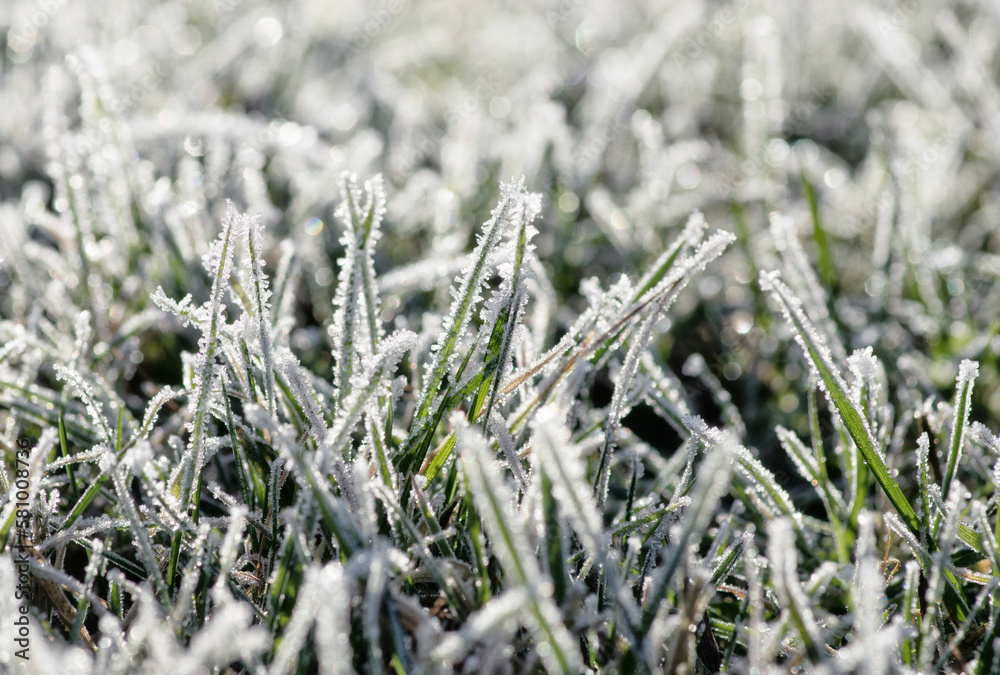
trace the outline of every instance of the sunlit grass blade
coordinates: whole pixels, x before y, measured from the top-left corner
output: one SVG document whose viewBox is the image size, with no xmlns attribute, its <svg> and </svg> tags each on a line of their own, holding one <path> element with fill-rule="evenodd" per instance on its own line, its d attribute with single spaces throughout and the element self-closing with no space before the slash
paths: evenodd
<svg viewBox="0 0 1000 675">
<path fill-rule="evenodd" d="M 768 560 L 772 564 L 774 587 L 788 614 L 790 620 L 801 640 L 807 656 L 812 663 L 819 663 L 821 656 L 820 652 L 822 641 L 819 629 L 810 608 L 810 601 L 801 587 L 795 575 L 798 565 L 793 529 L 788 518 L 771 521 L 768 525 Z"/>
<path fill-rule="evenodd" d="M 422 388 L 414 417 L 414 429 L 419 429 L 426 420 L 434 399 L 448 370 L 453 363 L 456 347 L 472 316 L 474 308 L 479 303 L 482 287 L 492 270 L 492 266 L 500 240 L 510 221 L 512 212 L 518 202 L 527 196 L 522 182 L 516 183 L 512 182 L 501 185 L 501 201 L 493 211 L 491 219 L 485 223 L 475 248 L 457 286 L 453 290 L 453 302 L 448 316 L 433 350 L 434 355 Z"/>
<path fill-rule="evenodd" d="M 270 293 L 267 275 L 264 271 L 262 228 L 258 217 L 247 222 L 247 253 L 246 266 L 248 270 L 252 316 L 247 318 L 252 328 L 252 334 L 256 336 L 256 344 L 262 361 L 265 392 L 268 407 L 272 415 L 276 414 L 275 382 L 272 327 L 270 313 Z"/>
<path fill-rule="evenodd" d="M 539 653 L 548 670 L 556 672 L 577 672 L 581 666 L 580 659 L 572 638 L 562 623 L 558 612 L 548 594 L 541 591 L 544 579 L 524 530 L 516 517 L 509 516 L 513 511 L 499 477 L 491 466 L 493 461 L 484 438 L 457 415 L 454 419 L 459 431 L 462 466 L 474 503 L 483 517 L 491 542 L 503 568 L 517 585 L 527 590 L 528 607 L 532 620 L 528 623 L 534 634 Z"/>
<path fill-rule="evenodd" d="M 786 319 L 794 329 L 796 339 L 802 347 L 811 366 L 819 377 L 823 390 L 840 416 L 856 446 L 894 508 L 913 533 L 918 531 L 919 523 L 914 510 L 905 497 L 895 479 L 890 473 L 871 433 L 867 421 L 859 408 L 852 400 L 838 368 L 833 362 L 829 351 L 802 309 L 801 303 L 781 281 L 777 272 L 761 272 L 760 283 L 763 290 L 769 291 L 779 304 Z"/>
<path fill-rule="evenodd" d="M 592 491 L 587 488 L 586 473 L 579 449 L 570 442 L 570 435 L 558 410 L 553 407 L 546 407 L 539 411 L 534 424 L 533 447 L 533 457 L 537 457 L 544 474 L 551 482 L 553 494 L 560 506 L 562 514 L 568 519 L 587 554 L 598 561 L 606 555 L 607 543 L 600 519 L 601 510 L 595 502 Z"/>
<path fill-rule="evenodd" d="M 954 416 L 952 422 L 952 434 L 948 449 L 946 468 L 942 481 L 942 499 L 947 500 L 953 479 L 956 473 L 965 440 L 968 425 L 973 386 L 979 371 L 979 363 L 963 359 L 959 367 L 959 374 L 957 379 L 954 406 Z"/>
<path fill-rule="evenodd" d="M 841 562 L 847 562 L 849 556 L 846 539 L 842 524 L 845 508 L 843 497 L 829 479 L 817 458 L 810 453 L 796 435 L 784 427 L 778 426 L 776 430 L 780 443 L 807 482 L 816 489 L 824 505 L 830 524 L 834 531 L 838 547 L 838 554 Z"/>
<path fill-rule="evenodd" d="M 363 358 L 375 352 L 381 331 L 377 289 L 372 258 L 374 246 L 379 237 L 379 227 L 385 211 L 385 195 L 380 175 L 365 183 L 363 195 L 356 176 L 344 173 L 340 180 L 341 205 L 336 213 L 344 226 L 342 241 L 345 250 L 340 262 L 339 280 L 334 303 L 336 308 L 331 328 L 336 366 L 334 373 L 335 403 L 339 407 L 350 388 L 350 380 Z"/>
<path fill-rule="evenodd" d="M 648 633 L 660 604 L 670 588 L 674 576 L 691 543 L 701 536 L 711 521 L 715 507 L 729 480 L 732 460 L 732 441 L 726 436 L 711 445 L 702 463 L 690 495 L 691 503 L 685 510 L 678 537 L 671 540 L 665 561 L 654 577 L 654 583 L 649 592 L 642 611 L 640 634 Z"/>
</svg>

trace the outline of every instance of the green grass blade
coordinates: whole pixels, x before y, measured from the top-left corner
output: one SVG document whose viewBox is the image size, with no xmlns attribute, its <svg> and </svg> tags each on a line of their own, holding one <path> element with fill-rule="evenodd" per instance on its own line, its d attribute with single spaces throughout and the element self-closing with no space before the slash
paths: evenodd
<svg viewBox="0 0 1000 675">
<path fill-rule="evenodd" d="M 960 363 L 956 387 L 951 440 L 949 444 L 949 448 L 946 471 L 943 477 L 942 486 L 942 501 L 947 500 L 952 482 L 956 473 L 968 427 L 968 420 L 974 382 L 979 372 L 979 364 L 969 360 L 964 360 Z"/>
<path fill-rule="evenodd" d="M 806 354 L 810 364 L 819 377 L 824 391 L 837 411 L 865 462 L 898 514 L 913 532 L 919 531 L 919 521 L 913 508 L 906 499 L 894 477 L 890 473 L 872 436 L 866 420 L 861 411 L 851 398 L 839 370 L 833 362 L 828 350 L 802 309 L 800 302 L 781 281 L 777 272 L 761 272 L 760 283 L 763 290 L 770 291 L 781 307 L 786 318 L 795 330 L 796 338 Z"/>
<path fill-rule="evenodd" d="M 434 399 L 452 362 L 457 345 L 472 317 L 473 311 L 480 299 L 481 288 L 492 268 L 492 264 L 498 245 L 510 219 L 515 203 L 526 196 L 522 183 L 508 183 L 501 186 L 501 201 L 492 213 L 492 218 L 485 223 L 476 248 L 470 256 L 470 262 L 464 271 L 461 280 L 453 293 L 454 301 L 434 350 L 434 357 L 423 385 L 413 422 L 413 429 L 420 429 L 427 418 Z"/>
</svg>

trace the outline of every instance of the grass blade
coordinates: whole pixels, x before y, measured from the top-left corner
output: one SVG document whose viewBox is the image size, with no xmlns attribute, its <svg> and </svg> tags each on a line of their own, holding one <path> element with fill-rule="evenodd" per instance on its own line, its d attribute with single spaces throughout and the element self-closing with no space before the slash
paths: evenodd
<svg viewBox="0 0 1000 675">
<path fill-rule="evenodd" d="M 769 291 L 779 304 L 786 319 L 794 328 L 796 339 L 803 349 L 812 368 L 818 376 L 822 389 L 839 415 L 865 462 L 893 506 L 906 525 L 915 533 L 919 531 L 919 522 L 913 508 L 906 499 L 894 477 L 890 473 L 871 433 L 867 421 L 858 406 L 852 399 L 838 368 L 833 362 L 828 349 L 802 309 L 801 303 L 781 281 L 778 272 L 761 272 L 760 285 L 764 291 Z"/>
</svg>

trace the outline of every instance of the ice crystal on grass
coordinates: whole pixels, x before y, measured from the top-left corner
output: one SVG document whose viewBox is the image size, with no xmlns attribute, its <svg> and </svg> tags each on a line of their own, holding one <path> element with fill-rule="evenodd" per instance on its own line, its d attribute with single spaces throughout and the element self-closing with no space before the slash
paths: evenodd
<svg viewBox="0 0 1000 675">
<path fill-rule="evenodd" d="M 769 522 L 768 559 L 772 566 L 775 591 L 781 600 L 787 616 L 787 620 L 798 634 L 808 659 L 815 663 L 821 658 L 819 648 L 821 637 L 819 629 L 810 606 L 810 601 L 799 584 L 796 573 L 798 566 L 796 549 L 792 526 L 787 518 L 779 518 Z"/>
<path fill-rule="evenodd" d="M 547 474 L 552 482 L 554 494 L 566 515 L 571 521 L 584 549 L 591 558 L 598 559 L 604 556 L 606 547 L 602 526 L 598 518 L 599 511 L 591 492 L 585 488 L 586 480 L 584 467 L 579 456 L 579 450 L 569 442 L 569 433 L 566 429 L 557 409 L 547 406 L 538 412 L 534 424 L 533 448 L 540 464 L 539 469 Z"/>
<path fill-rule="evenodd" d="M 6 46 L 0 110 L 0 616 L 27 616 L 31 661 L 13 654 L 9 622 L 0 622 L 0 671 L 111 673 L 503 672 L 995 672 L 1000 661 L 996 503 L 998 491 L 997 246 L 997 24 L 984 4 L 871 9 L 862 1 L 846 19 L 813 5 L 695 3 L 664 12 L 656 3 L 462 7 L 431 0 L 368 11 L 320 11 L 319 3 L 138 3 L 128 11 L 54 2 L 35 18 L 0 12 Z M 25 545 L 35 594 L 19 605 L 9 556 Z"/>
<path fill-rule="evenodd" d="M 968 360 L 963 360 L 959 366 L 959 372 L 957 380 L 954 407 L 954 417 L 952 423 L 951 440 L 947 457 L 947 467 L 942 479 L 942 498 L 947 499 L 962 454 L 969 418 L 969 411 L 974 381 L 979 373 L 979 364 Z"/>
<path fill-rule="evenodd" d="M 338 401 L 343 398 L 351 376 L 360 359 L 374 353 L 381 331 L 378 296 L 372 258 L 374 246 L 379 239 L 381 222 L 385 211 L 385 193 L 380 175 L 365 183 L 363 194 L 356 176 L 344 174 L 340 180 L 341 203 L 336 214 L 345 227 L 342 242 L 346 250 L 340 261 L 339 283 L 334 301 L 336 310 L 331 330 L 337 363 L 334 380 Z"/>
<path fill-rule="evenodd" d="M 779 272 L 761 272 L 760 283 L 763 290 L 770 291 L 779 304 L 786 319 L 795 329 L 795 338 L 807 356 L 808 363 L 834 411 L 839 415 L 867 466 L 872 470 L 877 480 L 896 510 L 914 532 L 918 528 L 914 511 L 902 492 L 896 480 L 888 471 L 882 449 L 873 436 L 870 425 L 858 402 L 852 401 L 840 370 L 833 361 L 830 351 L 802 309 L 801 301 L 781 282 Z"/>
<path fill-rule="evenodd" d="M 57 375 L 71 385 L 83 401 L 91 420 L 101 439 L 107 443 L 112 443 L 112 432 L 105 416 L 101 409 L 91 386 L 77 370 L 56 363 L 55 369 Z"/>
<path fill-rule="evenodd" d="M 469 483 L 472 498 L 481 513 L 488 532 L 500 557 L 501 564 L 516 583 L 528 591 L 527 598 L 530 612 L 525 618 L 529 629 L 534 633 L 539 654 L 548 669 L 555 670 L 579 669 L 579 656 L 551 598 L 551 582 L 543 577 L 531 550 L 516 507 L 506 495 L 507 491 L 492 468 L 491 458 L 486 449 L 485 441 L 477 431 L 464 425 L 459 417 L 459 441 L 462 451 L 462 467 Z"/>
<path fill-rule="evenodd" d="M 255 345 L 262 360 L 266 400 L 271 411 L 274 415 L 276 402 L 275 394 L 273 342 L 269 300 L 271 293 L 268 287 L 268 281 L 264 272 L 262 226 L 258 217 L 247 222 L 247 250 L 246 263 L 249 279 L 248 288 L 250 297 L 252 317 L 247 324 L 250 328 L 248 342 Z"/>
<path fill-rule="evenodd" d="M 433 359 L 428 376 L 422 388 L 416 415 L 418 419 L 426 414 L 439 387 L 455 358 L 454 350 L 472 315 L 473 308 L 479 303 L 482 287 L 487 281 L 497 254 L 497 246 L 516 213 L 524 220 L 529 216 L 521 202 L 529 197 L 523 186 L 523 179 L 517 183 L 511 181 L 501 186 L 501 202 L 491 213 L 492 218 L 483 225 L 483 230 L 478 236 L 476 249 L 470 254 L 468 266 L 463 270 L 458 285 L 452 288 L 453 301 L 439 337 L 432 350 Z"/>
</svg>

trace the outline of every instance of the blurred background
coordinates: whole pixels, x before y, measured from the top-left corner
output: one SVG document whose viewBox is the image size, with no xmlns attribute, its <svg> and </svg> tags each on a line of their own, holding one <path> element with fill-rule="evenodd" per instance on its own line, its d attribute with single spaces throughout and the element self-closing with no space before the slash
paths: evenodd
<svg viewBox="0 0 1000 675">
<path fill-rule="evenodd" d="M 328 374 L 332 360 L 325 340 L 340 251 L 336 180 L 343 170 L 386 177 L 389 206 L 377 260 L 386 321 L 415 328 L 425 308 L 447 305 L 447 288 L 497 198 L 499 181 L 524 174 L 528 189 L 545 195 L 536 246 L 554 287 L 550 341 L 586 303 L 579 283 L 594 276 L 605 289 L 622 273 L 636 278 L 677 236 L 693 211 L 701 211 L 710 225 L 735 232 L 739 241 L 683 294 L 661 327 L 660 352 L 706 420 L 746 426 L 745 438 L 772 467 L 782 462 L 773 429 L 777 421 L 805 433 L 806 365 L 756 283 L 758 271 L 781 267 L 813 316 L 841 341 L 838 357 L 869 345 L 885 364 L 890 397 L 911 409 L 925 406 L 932 428 L 936 401 L 950 400 L 960 358 L 981 361 L 973 418 L 989 421 L 1000 415 L 997 380 L 1000 171 L 1000 5 L 989 0 L 807 3 L 756 0 L 669 2 L 375 0 L 370 2 L 224 0 L 179 2 L 52 0 L 5 0 L 0 9 L 0 247 L 0 314 L 31 327 L 49 322 L 72 334 L 74 304 L 92 306 L 97 358 L 107 352 L 109 387 L 127 392 L 137 413 L 157 384 L 180 382 L 180 352 L 193 349 L 197 333 L 165 332 L 148 297 L 161 284 L 169 297 L 205 298 L 199 258 L 216 234 L 226 199 L 265 218 L 269 271 L 279 264 L 279 240 L 291 237 L 300 263 L 292 344 L 307 367 Z M 639 405 L 626 422 L 641 437 L 670 453 L 679 444 L 665 424 Z M 595 404 L 608 402 L 614 373 L 604 369 L 591 384 Z"/>
</svg>

